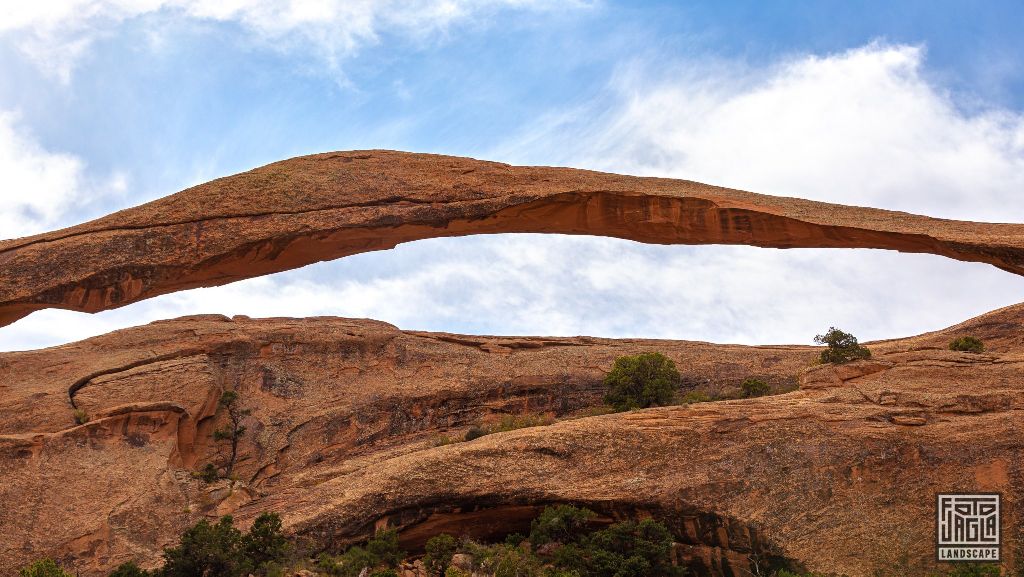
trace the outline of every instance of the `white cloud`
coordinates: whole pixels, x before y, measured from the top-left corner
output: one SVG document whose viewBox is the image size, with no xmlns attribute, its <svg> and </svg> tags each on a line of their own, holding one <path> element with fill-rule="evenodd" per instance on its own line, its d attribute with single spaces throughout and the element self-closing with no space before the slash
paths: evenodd
<svg viewBox="0 0 1024 577">
<path fill-rule="evenodd" d="M 0 193 L 0 238 L 14 238 L 44 231 L 56 224 L 72 204 L 80 199 L 83 165 L 79 158 L 69 154 L 48 152 L 31 138 L 19 132 L 16 122 L 17 118 L 13 113 L 0 111 L 0 174 L 4 175 L 3 189 Z"/>
<path fill-rule="evenodd" d="M 48 0 L 43 2 L 9 2 L 0 7 L 0 34 L 13 34 L 21 50 L 45 71 L 67 83 L 76 64 L 94 41 L 132 19 L 149 16 L 238 24 L 267 46 L 281 50 L 298 46 L 313 51 L 338 74 L 341 61 L 366 46 L 377 44 L 384 34 L 393 34 L 417 43 L 446 34 L 452 26 L 491 17 L 503 9 L 530 10 L 570 9 L 586 5 L 584 0 L 229 0 Z"/>
<path fill-rule="evenodd" d="M 0 175 L 4 176 L 0 195 L 0 239 L 16 238 L 47 231 L 68 224 L 67 219 L 73 217 L 76 210 L 110 196 L 123 194 L 127 188 L 128 177 L 118 171 L 104 179 L 97 181 L 86 174 L 84 162 L 76 155 L 45 150 L 18 122 L 18 115 L 12 112 L 0 110 Z"/>
<path fill-rule="evenodd" d="M 922 213 L 946 218 L 1024 222 L 1024 115 L 995 108 L 971 113 L 961 110 L 946 92 L 928 82 L 923 72 L 923 50 L 919 47 L 872 45 L 838 55 L 796 57 L 766 69 L 753 70 L 743 65 L 677 63 L 673 65 L 636 63 L 621 70 L 604 98 L 593 105 L 553 117 L 524 133 L 520 139 L 494 154 L 512 162 L 562 164 L 642 175 L 678 177 L 772 194 Z"/>
</svg>

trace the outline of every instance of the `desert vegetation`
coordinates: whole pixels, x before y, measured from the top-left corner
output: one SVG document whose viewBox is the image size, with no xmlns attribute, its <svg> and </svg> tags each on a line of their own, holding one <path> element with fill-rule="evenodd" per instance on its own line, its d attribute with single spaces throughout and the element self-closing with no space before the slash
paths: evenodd
<svg viewBox="0 0 1024 577">
<path fill-rule="evenodd" d="M 207 463 L 198 471 L 192 475 L 206 483 L 212 483 L 223 477 L 232 478 L 233 472 L 238 456 L 238 445 L 248 429 L 242 423 L 244 418 L 251 414 L 250 410 L 241 408 L 239 394 L 235 391 L 224 391 L 218 402 L 218 409 L 225 412 L 227 419 L 227 423 L 213 432 L 213 440 L 218 443 L 219 465 L 212 462 Z M 226 455 L 223 448 L 223 443 L 227 444 Z"/>
<path fill-rule="evenodd" d="M 686 577 L 688 569 L 673 562 L 672 549 L 675 538 L 666 526 L 655 519 L 627 520 L 609 524 L 599 523 L 594 511 L 570 505 L 547 506 L 531 523 L 529 535 L 509 534 L 500 542 L 484 543 L 442 532 L 427 541 L 422 555 L 411 555 L 399 545 L 399 534 L 395 528 L 382 529 L 365 543 L 352 546 L 337 554 L 321 553 L 313 559 L 283 534 L 280 517 L 272 513 L 261 513 L 246 534 L 235 528 L 232 517 L 225 516 L 214 522 L 203 519 L 183 533 L 177 546 L 164 549 L 162 567 L 145 571 L 133 562 L 124 563 L 109 573 L 109 577 L 284 577 L 299 574 L 309 577 L 397 577 L 411 573 L 425 577 Z M 1000 577 L 1001 569 L 993 564 L 959 563 L 943 571 L 929 573 L 927 577 Z M 20 569 L 19 577 L 74 577 L 52 559 L 42 559 Z M 825 577 L 821 574 L 779 568 L 755 570 L 754 577 Z M 889 573 L 876 571 L 877 577 L 885 577 Z"/>
<path fill-rule="evenodd" d="M 526 428 L 550 425 L 557 421 L 553 413 L 542 413 L 540 414 L 512 415 L 502 415 L 499 421 L 492 423 L 478 423 L 471 426 L 461 437 L 444 434 L 439 435 L 435 440 L 435 445 L 439 446 L 466 441 L 471 441 L 481 437 L 496 433 L 505 432 Z"/>
<path fill-rule="evenodd" d="M 486 575 L 498 577 L 665 577 L 686 575 L 685 569 L 672 564 L 670 554 L 673 537 L 664 525 L 652 519 L 619 522 L 602 529 L 594 529 L 592 521 L 595 515 L 592 511 L 567 505 L 547 507 L 532 523 L 529 536 L 511 534 L 501 543 L 483 544 L 468 540 L 457 541 L 452 535 L 442 534 L 434 537 L 427 543 L 424 567 L 432 577 L 467 577 L 471 575 Z"/>
<path fill-rule="evenodd" d="M 841 364 L 860 359 L 866 359 L 872 357 L 869 349 L 859 344 L 856 337 L 835 327 L 830 327 L 826 334 L 814 336 L 814 342 L 828 347 L 820 353 L 820 362 L 824 364 Z"/>
<path fill-rule="evenodd" d="M 608 391 L 603 401 L 618 411 L 667 405 L 671 404 L 679 388 L 681 378 L 674 362 L 661 353 L 653 352 L 619 357 L 615 362 L 611 370 L 606 376 L 604 382 Z"/>
<path fill-rule="evenodd" d="M 251 411 L 240 407 L 238 393 L 234 391 L 225 391 L 219 401 L 219 407 L 227 412 L 228 423 L 223 427 L 214 431 L 214 441 L 227 441 L 229 445 L 229 452 L 224 464 L 225 476 L 230 477 L 237 459 L 239 441 L 246 431 L 246 427 L 242 423 L 242 419 L 251 414 Z"/>
<path fill-rule="evenodd" d="M 398 532 L 394 529 L 385 529 L 380 531 L 363 546 L 353 546 L 340 555 L 334 556 L 324 553 L 319 556 L 316 563 L 316 567 L 325 574 L 334 577 L 358 577 L 362 575 L 372 577 L 397 577 L 396 569 L 408 554 L 400 548 L 398 541 Z"/>
<path fill-rule="evenodd" d="M 293 546 L 282 533 L 280 517 L 272 513 L 265 513 L 257 517 L 248 533 L 244 533 L 234 527 L 232 516 L 223 516 L 215 524 L 203 519 L 182 534 L 178 545 L 164 550 L 162 567 L 152 571 L 143 570 L 133 562 L 127 562 L 117 567 L 109 576 L 114 577 L 240 577 L 251 575 L 262 577 L 280 577 L 283 573 L 283 564 L 291 558 Z M 72 577 L 72 573 L 67 572 L 51 559 L 44 559 L 21 569 L 19 577 Z"/>
<path fill-rule="evenodd" d="M 982 353 L 985 349 L 983 342 L 978 338 L 971 336 L 962 336 L 952 340 L 949 345 L 949 349 L 955 351 L 974 353 Z"/>
<path fill-rule="evenodd" d="M 753 377 L 749 377 L 742 382 L 741 387 L 741 395 L 745 398 L 751 398 L 765 396 L 771 392 L 771 387 L 763 380 Z"/>
</svg>

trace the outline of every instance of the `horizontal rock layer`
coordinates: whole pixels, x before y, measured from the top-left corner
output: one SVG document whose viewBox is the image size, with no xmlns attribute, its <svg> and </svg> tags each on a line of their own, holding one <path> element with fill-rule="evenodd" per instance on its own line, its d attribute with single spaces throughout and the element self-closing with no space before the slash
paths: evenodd
<svg viewBox="0 0 1024 577">
<path fill-rule="evenodd" d="M 204 516 L 233 513 L 244 526 L 263 510 L 281 512 L 286 527 L 313 549 L 339 549 L 385 524 L 400 527 L 403 543 L 413 549 L 438 529 L 487 536 L 520 529 L 543 504 L 569 502 L 590 506 L 609 519 L 652 514 L 672 526 L 682 545 L 676 551 L 715 576 L 736 575 L 750 554 L 789 559 L 818 571 L 866 576 L 909 553 L 907 576 L 933 565 L 935 491 L 1001 491 L 1006 557 L 1015 560 L 1023 524 L 1020 509 L 1024 472 L 1024 304 L 918 337 L 873 343 L 874 359 L 840 367 L 814 366 L 817 349 L 799 346 L 752 347 L 676 341 L 466 336 L 402 331 L 382 322 L 344 319 L 257 319 L 205 316 L 163 321 L 45 350 L 0 354 L 0 563 L 2 575 L 33 558 L 52 554 L 90 577 L 129 559 L 152 565 L 182 529 Z M 761 376 L 786 395 L 585 417 L 601 398 L 601 378 L 617 356 L 651 350 L 664 352 L 679 365 L 687 388 L 729 393 L 747 376 Z M 233 488 L 227 480 L 205 486 L 191 473 L 219 456 L 211 432 L 225 421 L 215 402 L 224 389 L 238 390 L 243 407 L 250 410 Z M 442 444 L 442 435 L 458 440 L 472 424 L 540 412 L 559 417 L 555 424 L 494 434 L 469 442 Z M 967 334 L 982 337 L 989 349 L 984 355 L 946 351 L 950 338 Z M 74 410 L 88 413 L 88 423 L 75 425 Z"/>
<path fill-rule="evenodd" d="M 426 238 L 475 234 L 521 232 L 602 235 L 658 244 L 740 244 L 781 248 L 806 247 L 874 248 L 941 255 L 956 259 L 989 263 L 1016 274 L 1024 274 L 1024 225 L 960 222 L 887 211 L 768 196 L 681 180 L 634 177 L 564 168 L 522 167 L 455 157 L 383 151 L 334 152 L 291 159 L 206 183 L 162 199 L 63 230 L 0 243 L 0 327 L 37 310 L 56 307 L 93 313 L 177 290 L 221 284 Z"/>
</svg>

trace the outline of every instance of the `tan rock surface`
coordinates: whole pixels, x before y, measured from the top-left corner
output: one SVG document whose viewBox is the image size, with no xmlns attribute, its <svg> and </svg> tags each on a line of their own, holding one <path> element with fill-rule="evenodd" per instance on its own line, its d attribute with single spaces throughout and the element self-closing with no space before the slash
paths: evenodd
<svg viewBox="0 0 1024 577">
<path fill-rule="evenodd" d="M 724 576 L 754 552 L 797 560 L 811 569 L 863 577 L 906 552 L 917 569 L 932 562 L 933 506 L 936 491 L 990 490 L 1004 493 L 1004 553 L 1012 559 L 1022 530 L 1020 499 L 1024 485 L 1024 306 L 1018 304 L 937 333 L 873 344 L 874 360 L 841 367 L 810 367 L 817 350 L 799 346 L 744 347 L 693 342 L 580 338 L 481 337 L 407 332 L 369 320 L 190 317 L 134 328 L 51 349 L 0 355 L 0 575 L 42 555 L 55 555 L 90 576 L 130 559 L 150 565 L 181 530 L 204 515 L 232 513 L 245 525 L 264 509 L 281 512 L 287 528 L 315 548 L 336 548 L 364 537 L 381 524 L 398 525 L 405 545 L 415 547 L 436 530 L 484 534 L 521 529 L 544 503 L 584 503 L 609 518 L 653 514 L 667 522 L 681 538 L 677 554 Z M 748 375 L 765 376 L 776 388 L 803 387 L 789 394 L 572 419 L 600 400 L 600 378 L 619 354 L 658 350 L 676 360 L 689 386 L 729 392 Z M 190 473 L 218 456 L 210 432 L 223 421 L 214 403 L 223 388 L 239 391 L 244 407 L 252 409 L 237 471 L 240 482 L 203 485 Z M 438 447 L 439 434 L 460 437 L 470 425 L 510 414 L 556 413 L 561 422 Z M 989 351 L 975 355 L 944 350 L 951 337 L 966 333 L 983 338 Z M 92 419 L 75 426 L 71 400 Z"/>
<path fill-rule="evenodd" d="M 291 159 L 206 183 L 176 194 L 81 225 L 31 237 L 0 242 L 0 327 L 43 307 L 95 312 L 182 289 L 217 285 L 424 238 L 500 232 L 536 232 L 603 235 L 661 244 L 746 244 L 765 247 L 862 247 L 932 253 L 962 260 L 989 263 L 1016 274 L 1024 274 L 1024 225 L 971 223 L 751 193 L 680 180 L 635 177 L 563 168 L 519 167 L 455 157 L 384 151 L 333 152 Z"/>
</svg>

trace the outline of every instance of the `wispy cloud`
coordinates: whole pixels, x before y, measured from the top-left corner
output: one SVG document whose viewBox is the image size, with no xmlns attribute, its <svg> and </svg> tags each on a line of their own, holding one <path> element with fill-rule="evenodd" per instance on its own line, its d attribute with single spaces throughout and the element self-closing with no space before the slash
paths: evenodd
<svg viewBox="0 0 1024 577">
<path fill-rule="evenodd" d="M 341 74 L 341 63 L 363 48 L 379 43 L 384 35 L 392 35 L 405 41 L 422 42 L 443 38 L 453 26 L 486 21 L 500 16 L 503 10 L 553 11 L 578 8 L 590 5 L 584 0 L 235 0 L 221 2 L 203 0 L 54 0 L 41 2 L 7 2 L 0 10 L 0 33 L 13 37 L 22 52 L 48 73 L 67 83 L 75 66 L 97 39 L 109 34 L 125 22 L 146 17 L 236 24 L 246 31 L 251 39 L 275 50 L 301 49 L 322 59 L 332 73 Z"/>
<path fill-rule="evenodd" d="M 97 201 L 100 196 L 118 195 L 124 192 L 127 185 L 126 177 L 118 172 L 98 182 L 85 175 L 85 163 L 76 155 L 45 150 L 18 122 L 18 117 L 14 112 L 0 110 L 0 173 L 3 177 L 3 190 L 0 194 L 0 239 L 14 238 L 46 231 L 62 224 L 65 216 L 84 205 Z"/>
<path fill-rule="evenodd" d="M 915 46 L 874 44 L 837 55 L 792 57 L 767 68 L 752 69 L 742 63 L 662 62 L 638 61 L 622 67 L 605 95 L 588 105 L 544 119 L 492 154 L 497 157 L 521 163 L 555 163 L 644 175 L 678 177 L 772 194 L 908 211 L 949 218 L 1024 222 L 1024 115 L 1000 108 L 962 109 L 945 90 L 928 82 L 924 70 L 924 49 Z"/>
</svg>

